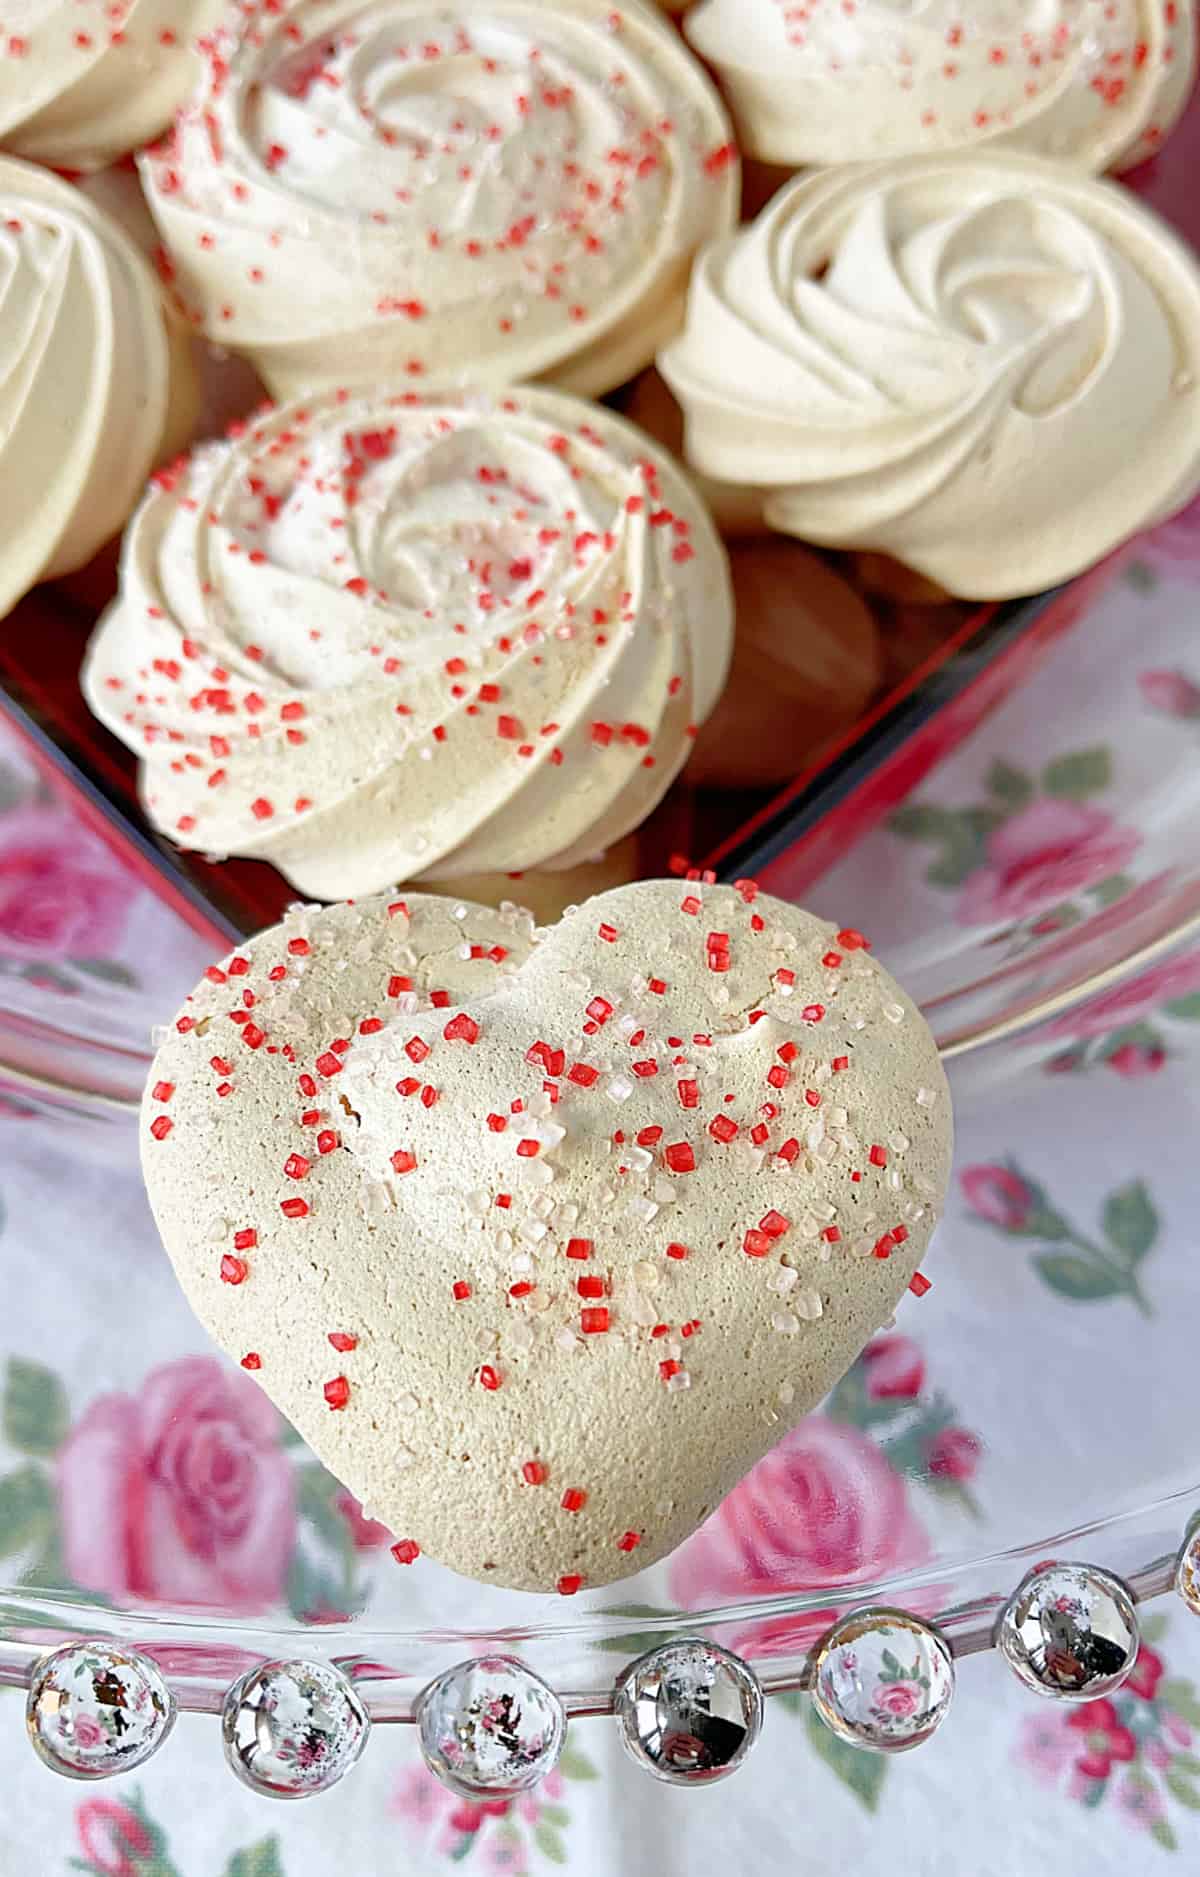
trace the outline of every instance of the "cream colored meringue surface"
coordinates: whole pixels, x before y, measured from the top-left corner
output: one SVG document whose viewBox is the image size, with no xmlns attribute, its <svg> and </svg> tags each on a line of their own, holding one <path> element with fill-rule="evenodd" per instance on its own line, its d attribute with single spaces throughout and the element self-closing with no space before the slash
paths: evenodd
<svg viewBox="0 0 1200 1877">
<path fill-rule="evenodd" d="M 950 1095 L 927 1024 L 861 939 L 752 889 L 655 880 L 603 893 L 538 933 L 527 916 L 422 895 L 301 909 L 210 969 L 168 1031 L 149 1078 L 140 1125 L 143 1171 L 158 1228 L 194 1311 L 231 1357 L 244 1365 L 325 1462 L 398 1539 L 483 1582 L 563 1595 L 629 1576 L 681 1543 L 760 1456 L 826 1394 L 867 1340 L 890 1320 L 927 1249 L 950 1175 Z"/>
<path fill-rule="evenodd" d="M 195 388 L 183 330 L 172 320 L 152 270 L 120 228 L 68 184 L 29 164 L 0 158 L 0 618 L 39 580 L 77 570 L 120 529 L 167 437 L 189 422 Z"/>
<path fill-rule="evenodd" d="M 767 162 L 800 166 L 1010 144 L 1096 172 L 1129 166 L 1154 153 L 1184 108 L 1197 68 L 1195 6 L 1186 0 L 852 0 L 704 0 L 687 15 L 685 30 L 692 45 L 722 76 L 745 152 Z"/>
<path fill-rule="evenodd" d="M 998 152 L 983 156 L 920 157 L 816 173 L 786 186 L 752 226 L 705 251 L 694 276 L 685 331 L 662 355 L 659 366 L 686 412 L 686 457 L 707 476 L 766 489 L 769 524 L 815 544 L 883 550 L 964 598 L 1001 598 L 1035 591 L 1079 573 L 1134 533 L 1183 505 L 1200 487 L 1200 266 L 1181 240 L 1118 185 L 1086 178 L 1045 159 Z"/>
<path fill-rule="evenodd" d="M 739 167 L 727 119 L 708 77 L 661 13 L 637 0 L 616 9 L 610 0 L 459 0 L 439 6 L 408 0 L 299 0 L 282 12 L 251 5 L 231 16 L 215 41 L 206 80 L 180 118 L 171 144 L 142 162 L 148 198 L 177 268 L 177 283 L 215 339 L 249 355 L 276 396 L 324 385 L 405 375 L 417 382 L 505 382 L 542 377 L 595 396 L 628 379 L 678 327 L 695 250 L 736 222 Z"/>
<path fill-rule="evenodd" d="M 164 129 L 199 77 L 201 67 L 194 48 L 197 37 L 213 29 L 224 11 L 224 0 L 76 0 L 17 0 L 4 10 L 4 56 L 0 58 L 0 143 L 15 153 L 63 169 L 94 169 L 138 148 Z"/>
<path fill-rule="evenodd" d="M 379 890 L 396 880 L 575 865 L 634 829 L 664 793 L 723 687 L 732 641 L 732 604 L 726 555 L 705 508 L 669 456 L 613 414 L 558 392 L 537 388 L 494 393 L 329 392 L 260 417 L 227 442 L 206 446 L 150 491 L 125 536 L 119 596 L 96 629 L 82 679 L 91 708 L 141 756 L 143 797 L 154 824 L 189 848 L 270 859 L 301 891 L 330 900 Z"/>
</svg>

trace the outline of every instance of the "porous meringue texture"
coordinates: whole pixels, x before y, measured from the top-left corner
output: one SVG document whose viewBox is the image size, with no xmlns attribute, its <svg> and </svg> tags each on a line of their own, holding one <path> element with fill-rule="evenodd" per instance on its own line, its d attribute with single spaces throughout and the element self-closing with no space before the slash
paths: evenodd
<svg viewBox="0 0 1200 1877">
<path fill-rule="evenodd" d="M 63 169 L 91 170 L 113 161 L 160 134 L 194 86 L 201 70 L 194 48 L 195 39 L 215 26 L 225 8 L 222 0 L 76 0 L 22 0 L 5 11 L 0 76 L 0 143 L 15 153 Z"/>
<path fill-rule="evenodd" d="M 461 0 L 440 7 L 413 0 L 301 0 L 285 9 L 246 5 L 217 37 L 207 80 L 180 118 L 171 145 L 142 162 L 148 198 L 176 266 L 176 283 L 214 338 L 249 355 L 275 395 L 405 374 L 437 384 L 458 378 L 494 383 L 546 377 L 572 391 L 598 396 L 630 377 L 680 324 L 691 262 L 700 244 L 736 222 L 739 166 L 727 119 L 708 79 L 668 22 L 639 0 L 615 10 L 611 0 Z"/>
<path fill-rule="evenodd" d="M 733 635 L 727 557 L 705 508 L 673 462 L 623 419 L 558 392 L 535 388 L 505 393 L 332 392 L 260 417 L 229 441 L 203 447 L 150 491 L 125 536 L 119 596 L 96 629 L 82 679 L 91 708 L 142 757 L 142 796 L 154 824 L 190 848 L 269 859 L 306 894 L 331 899 L 377 891 L 397 880 L 576 866 L 635 828 L 666 791 L 724 683 Z"/>
<path fill-rule="evenodd" d="M 686 36 L 722 76 L 746 153 L 777 165 L 818 165 L 1009 143 L 1096 172 L 1132 165 L 1155 152 L 1184 108 L 1196 70 L 1196 29 L 1194 0 L 853 0 L 705 0 L 686 17 Z"/>
<path fill-rule="evenodd" d="M 156 1221 L 193 1309 L 227 1352 L 246 1366 L 323 1460 L 397 1539 L 484 1583 L 563 1593 L 620 1579 L 670 1552 L 791 1424 L 813 1408 L 898 1305 L 926 1249 L 950 1174 L 950 1096 L 927 1025 L 852 930 L 843 932 L 752 888 L 654 880 L 600 895 L 539 934 L 528 918 L 425 895 L 295 912 L 208 972 L 169 1033 L 153 1067 L 141 1117 L 142 1164 Z"/>
<path fill-rule="evenodd" d="M 687 459 L 709 477 L 766 488 L 769 525 L 815 543 L 885 551 L 962 598 L 998 599 L 1036 591 L 1080 573 L 1128 537 L 1185 504 L 1200 487 L 1200 270 L 1189 248 L 1121 187 L 1084 177 L 1046 159 L 998 152 L 984 156 L 920 157 L 816 173 L 788 185 L 754 224 L 705 251 L 694 276 L 685 333 L 661 357 L 659 366 L 685 410 Z"/>
<path fill-rule="evenodd" d="M 150 470 L 194 412 L 195 386 L 184 332 L 171 318 L 152 270 L 122 230 L 71 186 L 32 165 L 0 156 L 0 510 L 0 619 L 36 582 L 78 569 L 123 525 Z"/>
</svg>

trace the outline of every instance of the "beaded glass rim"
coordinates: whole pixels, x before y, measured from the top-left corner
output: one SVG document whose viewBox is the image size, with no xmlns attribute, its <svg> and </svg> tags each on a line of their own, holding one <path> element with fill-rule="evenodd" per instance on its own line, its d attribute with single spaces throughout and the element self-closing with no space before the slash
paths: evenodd
<svg viewBox="0 0 1200 1877">
<path fill-rule="evenodd" d="M 517 1656 L 499 1659 L 527 1680 L 560 1716 L 558 1745 L 543 1772 L 553 1767 L 567 1721 L 616 1715 L 629 1749 L 662 1779 L 681 1784 L 703 1783 L 735 1768 L 757 1736 L 763 1698 L 812 1691 L 818 1671 L 823 1683 L 815 1711 L 844 1736 L 823 1669 L 844 1633 L 857 1646 L 901 1633 L 944 1663 L 952 1691 L 954 1663 L 997 1646 L 1022 1683 L 1044 1696 L 1080 1703 L 1104 1697 L 1133 1673 L 1140 1645 L 1138 1606 L 1174 1588 L 1192 1613 L 1200 1616 L 1200 1513 L 1190 1523 L 1180 1549 L 1127 1582 L 1099 1565 L 1046 1559 L 1032 1567 L 1007 1599 L 949 1612 L 941 1627 L 900 1606 L 866 1603 L 846 1609 L 796 1663 L 763 1673 L 703 1635 L 704 1621 L 646 1649 L 620 1669 L 605 1695 L 553 1690 Z M 167 1690 L 167 1701 L 135 1762 L 139 1764 L 165 1741 L 178 1710 L 220 1715 L 227 1742 L 248 1684 L 275 1671 L 290 1677 L 332 1673 L 346 1690 L 363 1726 L 416 1725 L 424 1732 L 423 1710 L 435 1685 L 497 1666 L 496 1657 L 472 1656 L 404 1697 L 370 1687 L 379 1667 L 314 1651 L 297 1658 L 261 1657 L 232 1680 L 201 1694 L 162 1669 L 152 1639 L 139 1650 L 109 1634 L 85 1630 L 58 1637 L 53 1648 L 7 1643 L 0 1653 L 0 1684 L 29 1690 L 27 1722 L 43 1763 L 72 1777 L 103 1777 L 122 1768 L 80 1771 L 80 1755 L 60 1759 L 37 1733 L 37 1705 L 42 1682 L 63 1665 L 68 1676 L 94 1672 L 96 1656 L 115 1656 L 133 1676 Z M 735 1728 L 726 1764 L 717 1759 L 681 1766 L 656 1762 L 638 1736 L 635 1707 L 620 1697 L 633 1672 L 660 1664 L 663 1684 L 682 1655 L 737 1679 L 748 1716 L 740 1739 Z M 911 1730 L 878 1708 L 853 1715 L 859 1749 L 891 1753 L 918 1744 L 937 1730 L 950 1703 L 945 1690 L 936 1713 L 914 1716 Z M 1039 1593 L 1059 1624 L 1066 1609 L 1071 1625 L 1061 1639 L 1047 1634 L 1042 1665 L 1023 1651 L 1022 1628 Z M 290 1791 L 242 1774 L 254 1789 L 277 1796 L 298 1798 L 308 1789 L 299 1781 Z M 475 1710 L 459 1717 L 464 1743 L 479 1718 Z M 852 1656 L 848 1663 L 857 1698 L 865 1677 Z M 883 1683 L 903 1678 L 886 1669 Z M 345 1758 L 348 1771 L 362 1745 Z M 57 1715 L 60 1697 L 54 1693 L 50 1706 Z"/>
</svg>

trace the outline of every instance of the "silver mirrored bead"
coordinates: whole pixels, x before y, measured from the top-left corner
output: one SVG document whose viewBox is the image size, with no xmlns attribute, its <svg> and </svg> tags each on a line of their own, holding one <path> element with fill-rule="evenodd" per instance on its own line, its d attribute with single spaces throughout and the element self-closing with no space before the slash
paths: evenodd
<svg viewBox="0 0 1200 1877">
<path fill-rule="evenodd" d="M 257 1794 L 284 1799 L 300 1799 L 330 1790 L 355 1765 L 366 1744 L 371 1724 L 365 1706 L 347 1676 L 330 1664 L 277 1660 L 259 1665 L 240 1679 L 227 1693 L 222 1710 L 222 1736 L 227 1763 L 242 1782 Z"/>
<path fill-rule="evenodd" d="M 1073 1703 L 1094 1700 L 1119 1688 L 1133 1669 L 1139 1648 L 1139 1625 L 1132 1597 L 1120 1579 L 1098 1567 L 1072 1563 L 1050 1563 L 1030 1571 L 997 1620 L 995 1642 L 1022 1683 L 1039 1694 Z"/>
<path fill-rule="evenodd" d="M 1186 1541 L 1179 1554 L 1175 1576 L 1175 1589 L 1193 1614 L 1200 1615 L 1200 1523 Z"/>
<path fill-rule="evenodd" d="M 819 1643 L 813 1655 L 811 1694 L 815 1712 L 837 1737 L 856 1747 L 885 1754 L 900 1753 L 925 1743 L 947 1717 L 954 1693 L 955 1669 L 950 1647 L 935 1629 L 903 1610 L 876 1607 L 851 1614 L 836 1625 Z"/>
<path fill-rule="evenodd" d="M 176 1701 L 152 1659 L 104 1640 L 94 1639 L 68 1645 L 42 1658 L 34 1670 L 26 1705 L 26 1725 L 32 1745 L 44 1764 L 61 1775 L 80 1780 L 102 1779 L 140 1767 L 164 1743 L 176 1719 Z"/>
<path fill-rule="evenodd" d="M 556 1765 L 565 1741 L 566 1717 L 562 1702 L 549 1686 L 515 1657 L 494 1655 L 463 1661 L 443 1673 L 422 1691 L 414 1710 L 422 1753 L 429 1768 L 447 1788 L 469 1799 L 509 1797 L 537 1785 Z"/>
<path fill-rule="evenodd" d="M 664 1644 L 645 1653 L 627 1669 L 617 1683 L 614 1706 L 623 1743 L 634 1761 L 661 1781 L 681 1785 L 710 1784 L 733 1773 L 742 1762 L 760 1734 L 763 1716 L 763 1694 L 755 1674 L 743 1660 L 705 1639 L 689 1638 Z"/>
</svg>

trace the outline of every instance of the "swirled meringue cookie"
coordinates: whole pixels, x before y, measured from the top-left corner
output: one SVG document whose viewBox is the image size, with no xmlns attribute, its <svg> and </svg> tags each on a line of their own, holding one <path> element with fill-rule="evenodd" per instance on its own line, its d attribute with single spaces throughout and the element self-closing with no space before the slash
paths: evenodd
<svg viewBox="0 0 1200 1877">
<path fill-rule="evenodd" d="M 182 471 L 152 489 L 125 535 L 120 594 L 93 637 L 82 681 L 93 710 L 143 758 L 143 796 L 154 824 L 191 848 L 269 859 L 307 895 L 352 898 L 405 879 L 571 867 L 633 830 L 666 791 L 725 682 L 733 613 L 725 552 L 703 505 L 672 461 L 623 420 L 553 390 L 503 393 L 329 393 L 263 417 L 236 439 L 199 449 Z"/>
<path fill-rule="evenodd" d="M 221 0 L 83 0 L 23 0 L 5 13 L 4 56 L 0 57 L 0 143 L 17 154 L 63 169 L 97 169 L 161 133 L 194 85 L 201 70 L 193 48 L 196 37 L 214 27 L 224 10 Z"/>
<path fill-rule="evenodd" d="M 1182 241 L 1119 186 L 1082 177 L 1048 160 L 1000 153 L 922 158 L 815 173 L 788 186 L 754 224 L 706 251 L 695 272 L 685 333 L 664 353 L 659 366 L 685 409 L 687 458 L 708 476 L 767 488 L 766 517 L 771 526 L 815 543 L 886 551 L 962 598 L 1002 598 L 1035 591 L 1081 572 L 1126 538 L 1183 505 L 1200 487 L 1200 268 Z"/>
<path fill-rule="evenodd" d="M 805 0 L 704 0 L 685 21 L 688 40 L 722 75 L 746 153 L 768 162 L 799 167 L 1010 143 L 1097 172 L 1131 165 L 1154 153 L 1184 108 L 1196 70 L 1196 14 L 1191 0 L 854 0 Z"/>
<path fill-rule="evenodd" d="M 207 80 L 180 119 L 171 145 L 142 164 L 149 201 L 177 269 L 177 282 L 214 338 L 249 355 L 274 394 L 409 375 L 413 380 L 503 383 L 545 377 L 575 392 L 599 396 L 636 372 L 681 322 L 690 265 L 700 244 L 735 224 L 739 162 L 714 88 L 667 21 L 637 0 L 616 11 L 609 0 L 460 0 L 438 6 L 411 0 L 301 0 L 284 10 L 245 6 L 216 38 Z"/>
<path fill-rule="evenodd" d="M 196 387 L 183 330 L 173 322 L 152 270 L 120 228 L 69 185 L 33 166 L 0 156 L 0 344 L 4 359 L 0 401 L 0 618 L 40 579 L 57 577 L 83 566 L 124 523 L 151 468 L 190 425 Z"/>
</svg>

